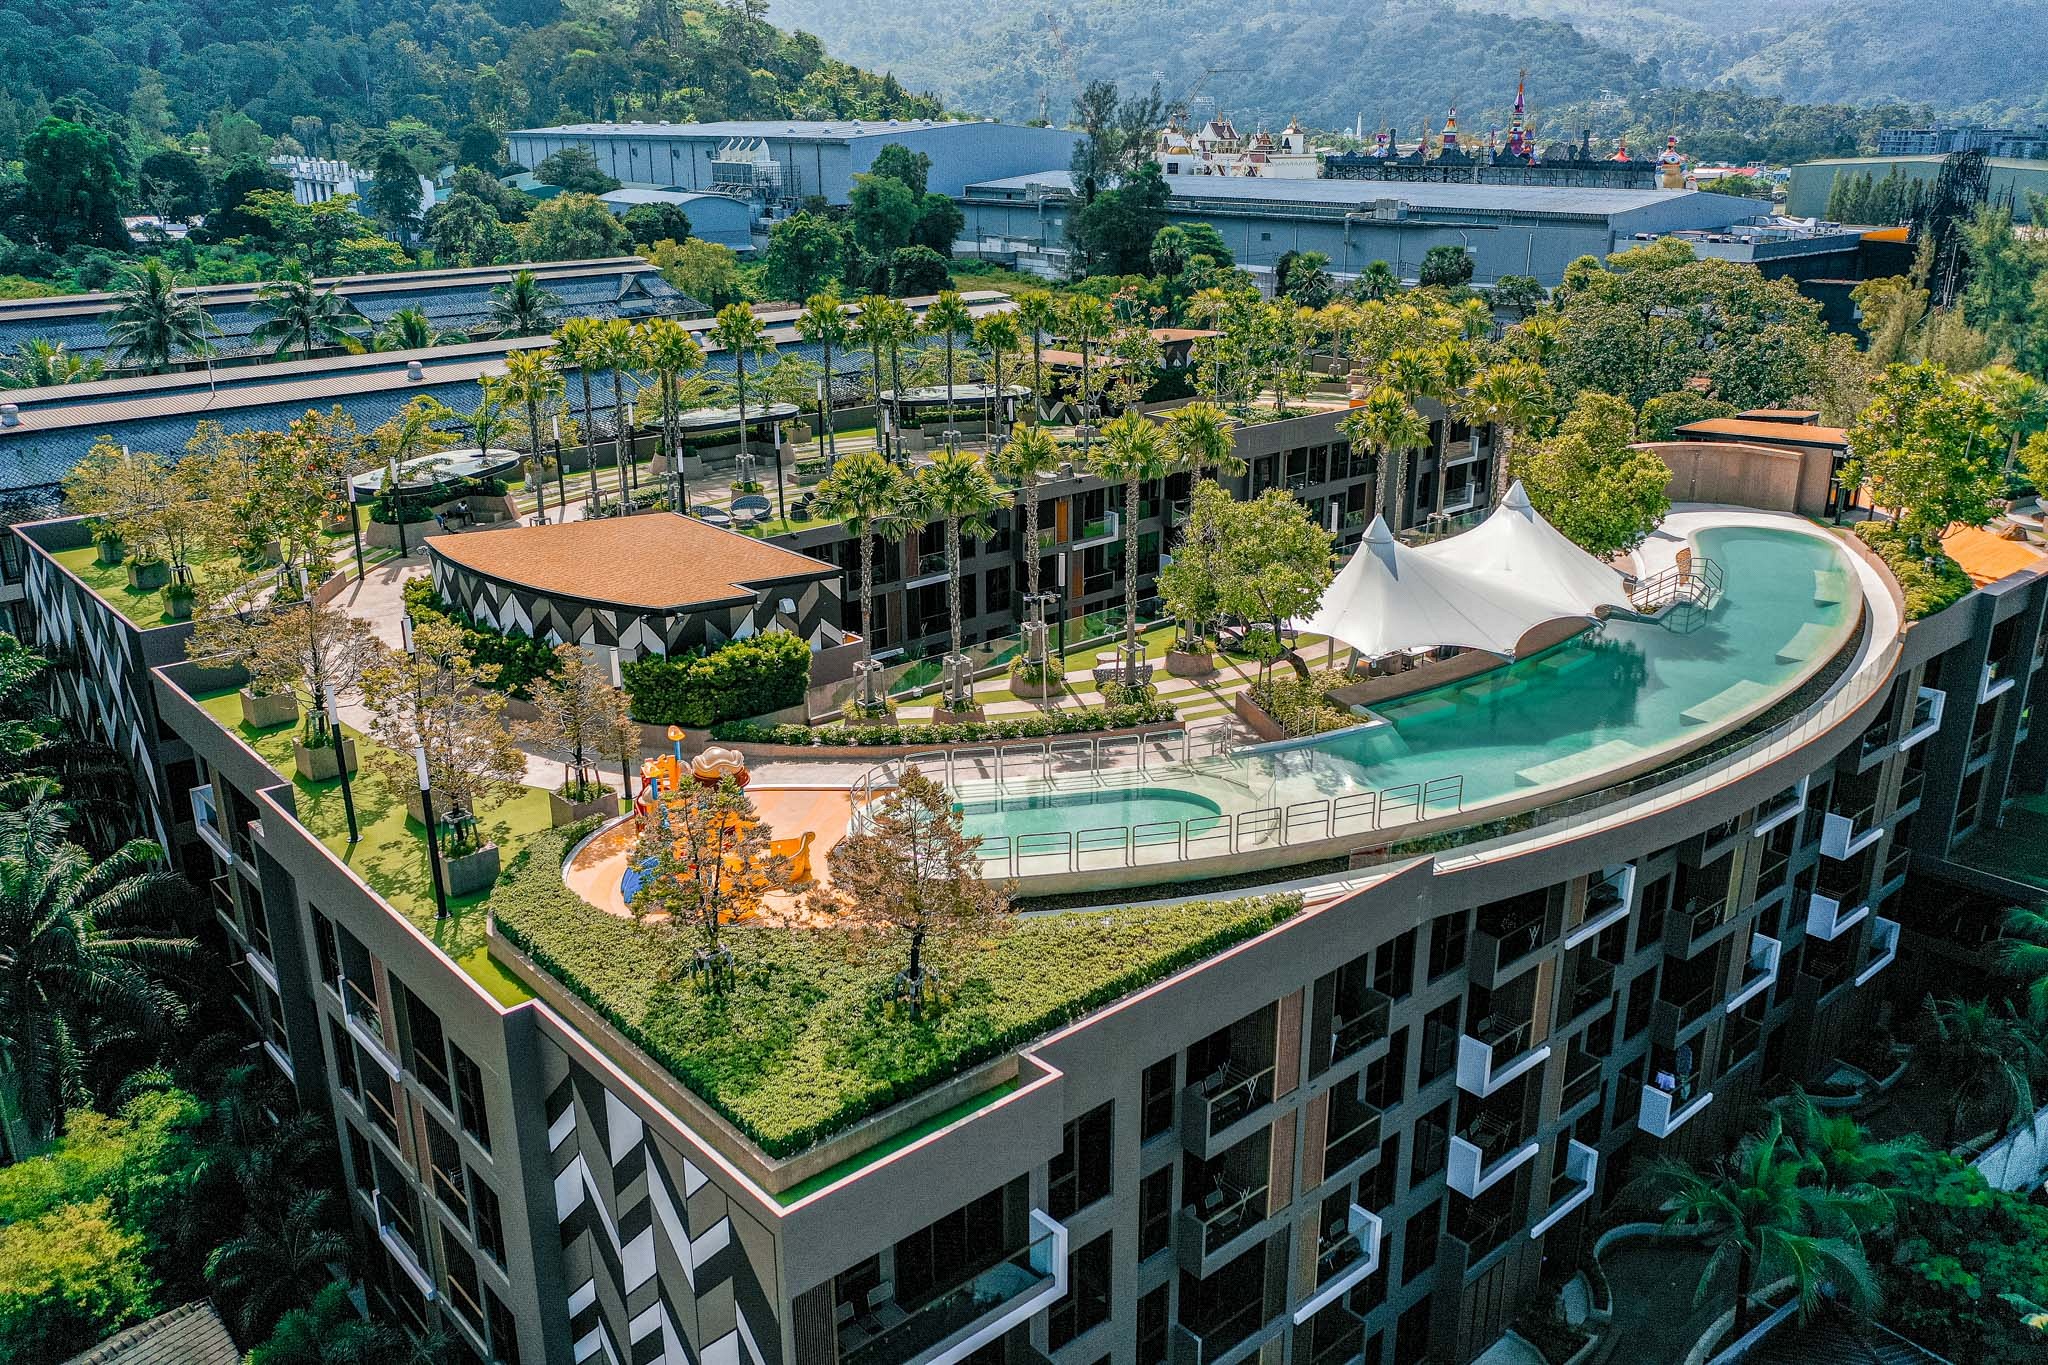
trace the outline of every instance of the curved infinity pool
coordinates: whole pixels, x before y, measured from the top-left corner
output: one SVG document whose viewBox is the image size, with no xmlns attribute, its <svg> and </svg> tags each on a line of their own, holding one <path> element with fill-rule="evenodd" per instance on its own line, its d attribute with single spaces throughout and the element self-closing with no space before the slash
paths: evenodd
<svg viewBox="0 0 2048 1365">
<path fill-rule="evenodd" d="M 1191 836 L 1213 817 L 1378 791 L 1385 806 L 1401 788 L 1427 788 L 1431 815 L 1575 782 L 1686 746 L 1688 734 L 1704 737 L 1780 696 L 1842 646 L 1856 622 L 1862 590 L 1846 554 L 1822 535 L 1744 525 L 1701 528 L 1692 538 L 1700 554 L 1719 563 L 1725 576 L 1724 594 L 1711 608 L 1680 607 L 1660 620 L 1617 618 L 1556 648 L 1486 674 L 1377 706 L 1383 724 L 1363 725 L 1308 744 L 1250 750 L 1171 769 L 1171 787 L 1043 791 L 998 797 L 967 784 L 960 793 L 967 831 L 994 839 L 1192 819 Z"/>
</svg>

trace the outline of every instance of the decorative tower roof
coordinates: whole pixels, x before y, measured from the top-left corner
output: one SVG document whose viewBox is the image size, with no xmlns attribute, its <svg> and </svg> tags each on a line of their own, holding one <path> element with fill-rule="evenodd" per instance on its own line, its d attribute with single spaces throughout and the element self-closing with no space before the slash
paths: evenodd
<svg viewBox="0 0 2048 1365">
<path fill-rule="evenodd" d="M 1514 101 L 1508 139 L 1505 148 L 1508 154 L 1514 156 L 1533 156 L 1535 149 L 1533 137 L 1529 133 L 1526 121 L 1526 69 L 1518 77 L 1517 93 Z"/>
<path fill-rule="evenodd" d="M 1456 108 L 1454 103 L 1449 110 L 1447 120 L 1442 133 L 1441 144 L 1443 150 L 1448 151 L 1455 150 L 1459 145 Z"/>
</svg>

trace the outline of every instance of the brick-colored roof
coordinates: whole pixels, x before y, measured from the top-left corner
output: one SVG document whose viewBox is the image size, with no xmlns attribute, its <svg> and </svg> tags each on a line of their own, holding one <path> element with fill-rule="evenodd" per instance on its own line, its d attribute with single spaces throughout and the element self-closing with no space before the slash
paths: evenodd
<svg viewBox="0 0 2048 1365">
<path fill-rule="evenodd" d="M 1980 529 L 1959 526 L 1942 536 L 1943 548 L 1970 576 L 1978 586 L 1985 586 L 2026 570 L 2048 568 L 2048 558 L 2042 550 L 2022 540 L 2007 539 Z"/>
<path fill-rule="evenodd" d="M 839 572 L 836 566 L 747 535 L 714 527 L 697 519 L 665 512 L 629 517 L 499 529 L 430 538 L 430 553 L 456 566 L 503 583 L 554 596 L 656 611 L 676 611 L 748 598 L 753 584 L 814 579 Z"/>
<path fill-rule="evenodd" d="M 64 1365 L 239 1365 L 241 1355 L 211 1304 L 203 1300 L 189 1303 L 118 1334 L 67 1361 Z"/>
<path fill-rule="evenodd" d="M 1708 419 L 1686 424 L 1676 429 L 1676 434 L 1683 439 L 1729 439 L 1754 442 L 1846 448 L 1846 430 L 1842 428 L 1800 424 L 1782 421 L 1756 420 L 1730 417 Z"/>
</svg>

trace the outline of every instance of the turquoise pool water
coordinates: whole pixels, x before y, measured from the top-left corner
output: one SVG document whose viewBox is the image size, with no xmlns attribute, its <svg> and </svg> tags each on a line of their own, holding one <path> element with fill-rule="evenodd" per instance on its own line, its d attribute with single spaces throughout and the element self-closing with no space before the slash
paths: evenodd
<svg viewBox="0 0 2048 1365">
<path fill-rule="evenodd" d="M 1451 803 L 1430 805 L 1431 815 L 1578 780 L 1684 746 L 1688 732 L 1704 738 L 1730 719 L 1779 695 L 1842 645 L 1859 609 L 1861 587 L 1845 554 L 1824 537 L 1765 527 L 1704 528 L 1693 538 L 1701 554 L 1721 564 L 1726 579 L 1723 595 L 1710 609 L 1682 608 L 1658 621 L 1617 618 L 1561 646 L 1484 675 L 1376 707 L 1386 723 L 1343 731 L 1312 744 L 1248 752 L 1148 774 L 1155 786 L 1125 790 L 1059 790 L 999 799 L 965 791 L 966 830 L 986 836 L 1031 835 L 1257 810 L 1429 783 Z"/>
</svg>

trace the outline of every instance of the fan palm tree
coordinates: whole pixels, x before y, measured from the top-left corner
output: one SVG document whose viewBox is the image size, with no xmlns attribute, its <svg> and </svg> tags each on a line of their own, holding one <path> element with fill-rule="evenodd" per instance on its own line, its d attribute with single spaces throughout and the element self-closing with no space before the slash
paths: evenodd
<svg viewBox="0 0 2048 1365">
<path fill-rule="evenodd" d="M 1209 477 L 1212 470 L 1219 474 L 1241 475 L 1248 468 L 1246 462 L 1236 454 L 1235 425 L 1224 411 L 1212 403 L 1197 400 L 1168 413 L 1165 420 L 1166 438 L 1172 460 L 1179 469 L 1192 473 L 1198 478 Z"/>
<path fill-rule="evenodd" d="M 1058 303 L 1050 293 L 1043 291 L 1032 291 L 1019 296 L 1014 314 L 1017 324 L 1028 334 L 1032 355 L 1032 375 L 1031 384 L 1034 406 L 1034 419 L 1043 415 L 1043 404 L 1046 392 L 1043 371 L 1043 351 L 1045 338 L 1058 327 L 1060 311 Z"/>
<path fill-rule="evenodd" d="M 835 465 L 813 493 L 814 504 L 823 517 L 841 522 L 857 540 L 860 572 L 860 605 L 863 660 L 872 659 L 873 640 L 872 619 L 873 595 L 872 557 L 874 536 L 888 523 L 900 517 L 904 498 L 905 475 L 876 451 L 855 452 Z"/>
<path fill-rule="evenodd" d="M 877 413 L 878 443 L 884 454 L 888 453 L 886 437 L 879 419 L 884 380 L 884 363 L 892 329 L 889 306 L 896 301 L 881 295 L 872 294 L 863 297 L 857 305 L 858 311 L 850 325 L 850 342 L 866 348 L 870 356 L 870 383 L 871 397 Z"/>
<path fill-rule="evenodd" d="M 590 500 L 595 501 L 599 492 L 595 457 L 594 412 L 591 374 L 599 346 L 600 325 L 588 318 L 576 317 L 564 321 L 554 332 L 556 344 L 551 353 L 552 362 L 564 370 L 574 368 L 579 381 L 581 392 L 581 432 L 587 460 Z"/>
<path fill-rule="evenodd" d="M 549 331 L 553 317 L 561 302 L 559 298 L 542 287 L 532 269 L 521 269 L 505 283 L 497 286 L 490 292 L 489 317 L 498 337 L 514 337 L 540 335 Z"/>
<path fill-rule="evenodd" d="M 632 484 L 631 411 L 626 389 L 630 372 L 641 368 L 644 357 L 641 334 L 624 319 L 610 319 L 599 326 L 594 338 L 594 361 L 609 372 L 621 516 L 626 512 Z"/>
<path fill-rule="evenodd" d="M 296 350 L 302 358 L 309 358 L 321 346 L 357 347 L 348 326 L 363 320 L 359 311 L 332 286 L 320 288 L 301 266 L 287 266 L 278 279 L 259 286 L 251 309 L 261 320 L 249 333 L 252 345 L 269 347 L 273 357 L 284 357 Z"/>
<path fill-rule="evenodd" d="M 707 335 L 732 356 L 735 368 L 735 389 L 738 412 L 741 449 L 747 448 L 747 404 L 748 360 L 773 355 L 774 348 L 768 340 L 765 326 L 746 305 L 734 303 L 719 311 Z M 775 453 L 778 516 L 786 525 L 787 519 L 781 449 L 777 443 Z"/>
<path fill-rule="evenodd" d="M 550 361 L 553 347 L 536 347 L 510 351 L 505 358 L 505 391 L 508 401 L 518 404 L 523 412 L 529 476 L 540 451 L 540 424 L 543 409 L 550 409 L 564 397 L 564 383 Z M 544 509 L 544 496 L 537 491 L 537 502 Z M 558 468 L 558 498 L 561 485 Z"/>
<path fill-rule="evenodd" d="M 1398 391 L 1390 386 L 1381 386 L 1342 420 L 1341 428 L 1349 441 L 1374 451 L 1378 464 L 1374 496 L 1374 510 L 1384 515 L 1388 507 L 1388 493 L 1392 493 L 1393 518 L 1398 524 L 1405 499 L 1407 452 L 1428 444 L 1429 425 Z"/>
<path fill-rule="evenodd" d="M 1732 1154 L 1703 1175 L 1677 1163 L 1660 1163 L 1655 1176 L 1673 1189 L 1662 1205 L 1667 1229 L 1692 1231 L 1712 1253 L 1700 1281 L 1700 1298 L 1733 1266 L 1735 1336 L 1740 1337 L 1754 1321 L 1756 1295 L 1763 1286 L 1785 1277 L 1792 1281 L 1804 1315 L 1817 1303 L 1823 1284 L 1830 1283 L 1854 1305 L 1865 1309 L 1875 1304 L 1876 1282 L 1860 1245 L 1861 1231 L 1882 1221 L 1887 1204 L 1871 1190 L 1835 1190 L 1810 1181 L 1811 1169 L 1784 1135 L 1782 1118 L 1774 1117 L 1762 1131 L 1743 1137 Z"/>
<path fill-rule="evenodd" d="M 1023 509 L 1027 598 L 1036 599 L 1040 592 L 1040 573 L 1043 554 L 1039 535 L 1040 481 L 1059 467 L 1062 461 L 1061 448 L 1051 432 L 1039 426 L 1019 424 L 1014 427 L 1009 440 L 997 451 L 989 454 L 988 463 L 997 478 L 1014 486 Z"/>
<path fill-rule="evenodd" d="M 208 1286 L 235 1306 L 236 1325 L 245 1336 L 259 1336 L 287 1310 L 310 1299 L 330 1278 L 328 1264 L 348 1259 L 349 1239 L 339 1230 L 331 1193 L 317 1189 L 297 1189 L 280 1201 L 274 1188 L 250 1190 L 251 1220 L 240 1235 L 215 1248 L 204 1263 Z"/>
<path fill-rule="evenodd" d="M 1353 288 L 1354 294 L 1361 300 L 1385 301 L 1399 292 L 1399 279 L 1390 265 L 1386 261 L 1376 259 L 1368 264 L 1361 272 Z"/>
<path fill-rule="evenodd" d="M 1491 425 L 1497 436 L 1493 457 L 1494 502 L 1504 498 L 1512 480 L 1512 449 L 1514 441 L 1547 412 L 1552 396 L 1551 386 L 1539 367 L 1525 360 L 1510 360 L 1485 368 L 1473 379 L 1462 405 L 1469 419 Z"/>
<path fill-rule="evenodd" d="M 1067 299 L 1061 310 L 1061 326 L 1067 337 L 1078 346 L 1081 361 L 1080 384 L 1080 404 L 1084 421 L 1093 401 L 1091 386 L 1093 347 L 1108 338 L 1114 326 L 1113 314 L 1105 302 L 1087 295 L 1077 295 Z"/>
<path fill-rule="evenodd" d="M 2038 906 L 2015 906 L 2008 911 L 2003 925 L 2004 937 L 1996 947 L 1996 961 L 2002 970 L 2025 981 L 2031 1014 L 2037 1019 L 2048 1019 L 2048 910 Z"/>
<path fill-rule="evenodd" d="M 675 480 L 673 510 L 681 514 L 688 509 L 688 494 L 679 423 L 682 412 L 712 401 L 720 386 L 700 373 L 705 361 L 704 352 L 690 332 L 672 318 L 651 320 L 644 328 L 645 363 L 655 378 L 661 425 L 661 448 Z"/>
<path fill-rule="evenodd" d="M 100 378 L 104 370 L 102 362 L 96 359 L 85 359 L 71 353 L 63 343 L 40 338 L 32 338 L 19 345 L 0 374 L 0 388 L 30 388 L 56 386 L 76 382 L 85 382 Z"/>
<path fill-rule="evenodd" d="M 1481 368 L 1477 349 L 1469 342 L 1453 339 L 1438 343 L 1429 352 L 1435 381 L 1430 395 L 1445 409 L 1436 450 L 1437 487 L 1433 505 L 1441 509 L 1446 492 L 1449 437 L 1452 418 L 1463 413 L 1469 391 Z"/>
<path fill-rule="evenodd" d="M 376 337 L 376 348 L 381 351 L 402 351 L 426 349 L 447 343 L 451 335 L 437 330 L 424 310 L 416 306 L 409 306 L 393 313 L 378 330 Z"/>
<path fill-rule="evenodd" d="M 1935 999 L 1930 996 L 1926 1002 L 1934 1073 L 1948 1079 L 1950 1102 L 1942 1144 L 1955 1146 L 1963 1123 L 1972 1110 L 1990 1104 L 2002 1109 L 2001 1132 L 2025 1122 L 2037 1108 L 2031 1078 L 2042 1059 L 2041 1045 L 2009 1004 L 2000 1007 L 1983 1000 Z"/>
<path fill-rule="evenodd" d="M 125 271 L 113 293 L 113 305 L 101 318 L 113 355 L 120 363 L 155 372 L 167 367 L 178 355 L 205 355 L 211 349 L 207 337 L 217 330 L 209 314 L 193 296 L 179 290 L 172 272 L 161 258 L 151 257 Z"/>
<path fill-rule="evenodd" d="M 950 446 L 916 473 L 911 505 L 920 521 L 937 519 L 943 522 L 948 578 L 950 660 L 962 657 L 960 540 L 963 531 L 984 539 L 993 530 L 988 518 L 1001 504 L 1003 492 L 979 456 Z M 950 709 L 961 710 L 971 702 L 971 686 L 960 672 L 948 670 L 946 701 Z"/>
<path fill-rule="evenodd" d="M 100 1029 L 155 1034 L 176 1015 L 176 1000 L 154 980 L 153 972 L 188 958 L 193 942 L 171 933 L 173 899 L 181 885 L 154 843 L 132 840 L 99 862 L 68 839 L 69 816 L 47 789 L 32 791 L 20 806 L 0 814 L 0 1064 L 0 1081 L 11 1088 L 24 1125 L 36 1142 L 63 1133 L 66 1098 L 79 1076 L 85 1056 Z"/>
<path fill-rule="evenodd" d="M 795 321 L 795 329 L 802 338 L 820 344 L 822 354 L 824 397 L 819 409 L 823 428 L 820 434 L 821 450 L 827 459 L 836 459 L 836 444 L 832 428 L 831 384 L 834 375 L 833 358 L 835 349 L 844 349 L 854 336 L 853 322 L 846 304 L 835 292 L 825 292 L 811 296 Z"/>
<path fill-rule="evenodd" d="M 973 320 L 958 291 L 946 290 L 939 293 L 925 310 L 919 328 L 925 335 L 941 338 L 944 349 L 944 380 L 947 396 L 948 426 L 952 426 L 955 389 L 955 348 L 959 334 L 971 328 Z"/>
<path fill-rule="evenodd" d="M 1136 686 L 1140 680 L 1136 671 L 1140 660 L 1137 627 L 1137 533 L 1140 486 L 1144 481 L 1163 477 L 1168 469 L 1168 448 L 1160 426 L 1132 410 L 1104 425 L 1102 443 L 1087 457 L 1091 471 L 1107 483 L 1124 485 L 1124 505 L 1122 522 L 1125 625 L 1123 656 L 1126 686 Z"/>
<path fill-rule="evenodd" d="M 992 444 L 991 423 L 999 425 L 1004 401 L 1004 358 L 1018 350 L 1020 340 L 1014 320 L 1006 314 L 991 313 L 975 321 L 972 330 L 973 341 L 989 356 L 991 396 L 984 406 L 983 445 Z"/>
</svg>

